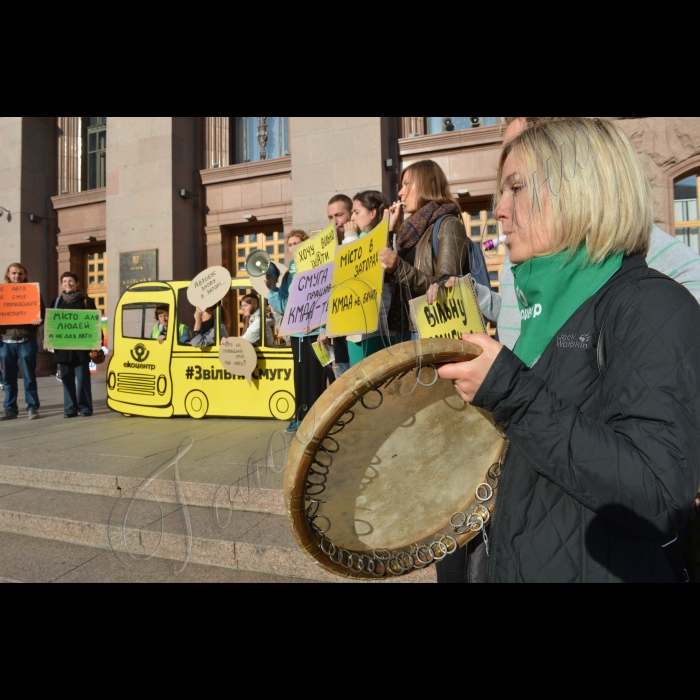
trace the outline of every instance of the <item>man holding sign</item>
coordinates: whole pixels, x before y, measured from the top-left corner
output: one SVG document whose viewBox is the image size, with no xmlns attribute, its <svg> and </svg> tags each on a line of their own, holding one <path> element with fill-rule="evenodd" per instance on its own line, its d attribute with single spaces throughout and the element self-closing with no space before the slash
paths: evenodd
<svg viewBox="0 0 700 700">
<path fill-rule="evenodd" d="M 5 284 L 0 286 L 0 335 L 2 342 L 0 349 L 0 360 L 3 370 L 5 389 L 4 411 L 0 416 L 0 422 L 16 419 L 19 413 L 18 402 L 18 366 L 21 366 L 24 384 L 28 416 L 30 420 L 38 419 L 40 404 L 36 379 L 36 364 L 38 351 L 37 336 L 37 329 L 42 325 L 43 307 L 38 286 L 30 284 L 27 270 L 21 263 L 13 263 L 8 268 L 5 275 Z"/>
<path fill-rule="evenodd" d="M 348 346 L 351 365 L 359 364 L 365 358 L 394 343 L 396 339 L 391 337 L 388 328 L 387 316 L 392 300 L 392 284 L 384 284 L 384 273 L 379 253 L 387 245 L 389 236 L 388 217 L 389 202 L 381 192 L 368 191 L 357 194 L 354 199 L 351 223 L 345 225 L 346 234 L 355 234 L 360 240 L 344 245 L 337 254 L 333 278 L 333 290 L 329 308 L 328 333 L 332 336 L 350 336 Z M 362 336 L 355 342 L 351 342 L 354 336 Z"/>
</svg>

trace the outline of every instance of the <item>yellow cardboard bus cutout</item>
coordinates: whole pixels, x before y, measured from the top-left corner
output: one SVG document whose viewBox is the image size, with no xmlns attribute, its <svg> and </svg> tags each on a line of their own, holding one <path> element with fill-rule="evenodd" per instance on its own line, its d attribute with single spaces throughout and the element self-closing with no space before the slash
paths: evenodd
<svg viewBox="0 0 700 700">
<path fill-rule="evenodd" d="M 250 385 L 244 377 L 236 377 L 224 369 L 218 358 L 220 346 L 221 306 L 217 308 L 215 346 L 201 349 L 180 342 L 184 324 L 192 326 L 188 311 L 181 313 L 181 305 L 189 310 L 186 295 L 190 282 L 147 282 L 136 285 L 127 290 L 119 301 L 114 322 L 114 354 L 107 372 L 108 404 L 111 409 L 124 415 L 160 418 L 187 416 L 197 419 L 212 417 L 253 418 L 291 420 L 295 413 L 294 364 L 291 347 L 266 347 L 263 327 L 261 346 L 256 348 L 258 363 Z M 154 337 L 155 311 L 161 305 L 169 308 L 169 328 L 166 339 L 162 344 Z M 230 286 L 233 291 L 244 292 L 252 288 L 248 278 L 234 278 Z"/>
</svg>

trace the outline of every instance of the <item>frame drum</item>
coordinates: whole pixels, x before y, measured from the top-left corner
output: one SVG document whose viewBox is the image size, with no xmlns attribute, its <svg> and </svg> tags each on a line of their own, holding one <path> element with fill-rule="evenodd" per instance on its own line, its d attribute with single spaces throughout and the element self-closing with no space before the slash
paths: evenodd
<svg viewBox="0 0 700 700">
<path fill-rule="evenodd" d="M 289 448 L 285 474 L 285 503 L 292 531 L 300 546 L 325 570 L 343 577 L 372 580 L 401 576 L 420 570 L 446 558 L 481 532 L 489 522 L 495 505 L 499 478 L 507 444 L 490 414 L 465 403 L 456 393 L 450 381 L 438 381 L 436 364 L 470 361 L 481 355 L 481 349 L 459 340 L 430 339 L 403 343 L 375 354 L 337 380 L 311 409 Z"/>
</svg>

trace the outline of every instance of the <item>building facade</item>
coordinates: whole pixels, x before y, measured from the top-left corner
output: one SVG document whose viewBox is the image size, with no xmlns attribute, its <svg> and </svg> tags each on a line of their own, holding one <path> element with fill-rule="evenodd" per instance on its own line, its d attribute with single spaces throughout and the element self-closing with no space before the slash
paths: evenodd
<svg viewBox="0 0 700 700">
<path fill-rule="evenodd" d="M 0 117 L 0 269 L 17 260 L 27 265 L 33 280 L 41 283 L 46 300 L 58 293 L 60 273 L 70 270 L 77 273 L 101 310 L 111 317 L 120 296 L 130 284 L 147 279 L 190 279 L 207 266 L 222 265 L 241 275 L 247 255 L 254 249 L 265 249 L 275 260 L 285 260 L 283 236 L 294 227 L 314 231 L 326 226 L 326 202 L 338 192 L 351 196 L 363 189 L 378 189 L 396 199 L 400 169 L 418 160 L 433 159 L 443 167 L 464 210 L 469 233 L 476 239 L 498 234 L 491 208 L 496 186 L 496 165 L 502 143 L 501 117 Z M 698 175 L 700 171 L 700 117 L 614 117 L 633 141 L 652 184 L 657 225 L 699 250 Z M 494 254 L 488 260 L 493 286 L 498 287 L 502 258 Z"/>
</svg>

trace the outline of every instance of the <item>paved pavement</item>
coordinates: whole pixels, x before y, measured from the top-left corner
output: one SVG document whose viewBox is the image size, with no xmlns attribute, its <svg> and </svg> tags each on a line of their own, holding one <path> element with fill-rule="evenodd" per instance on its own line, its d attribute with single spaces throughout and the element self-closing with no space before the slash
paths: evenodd
<svg viewBox="0 0 700 700">
<path fill-rule="evenodd" d="M 161 419 L 127 418 L 111 411 L 106 404 L 106 386 L 98 377 L 93 384 L 95 415 L 91 418 L 64 419 L 62 385 L 54 378 L 38 379 L 41 404 L 41 420 L 28 422 L 23 412 L 17 420 L 0 424 L 0 464 L 25 467 L 33 467 L 77 473 L 145 477 L 164 461 L 175 455 L 179 445 L 190 437 L 194 442 L 193 448 L 179 463 L 180 477 L 183 481 L 230 485 L 247 476 L 249 459 L 264 463 L 271 436 L 287 427 L 287 423 L 258 420 L 211 419 L 200 421 L 184 418 Z M 264 471 L 260 473 L 261 485 L 271 489 L 281 489 L 283 476 Z M 272 444 L 278 461 L 284 458 L 284 439 L 278 435 Z M 20 411 L 25 410 L 21 400 Z"/>
</svg>

